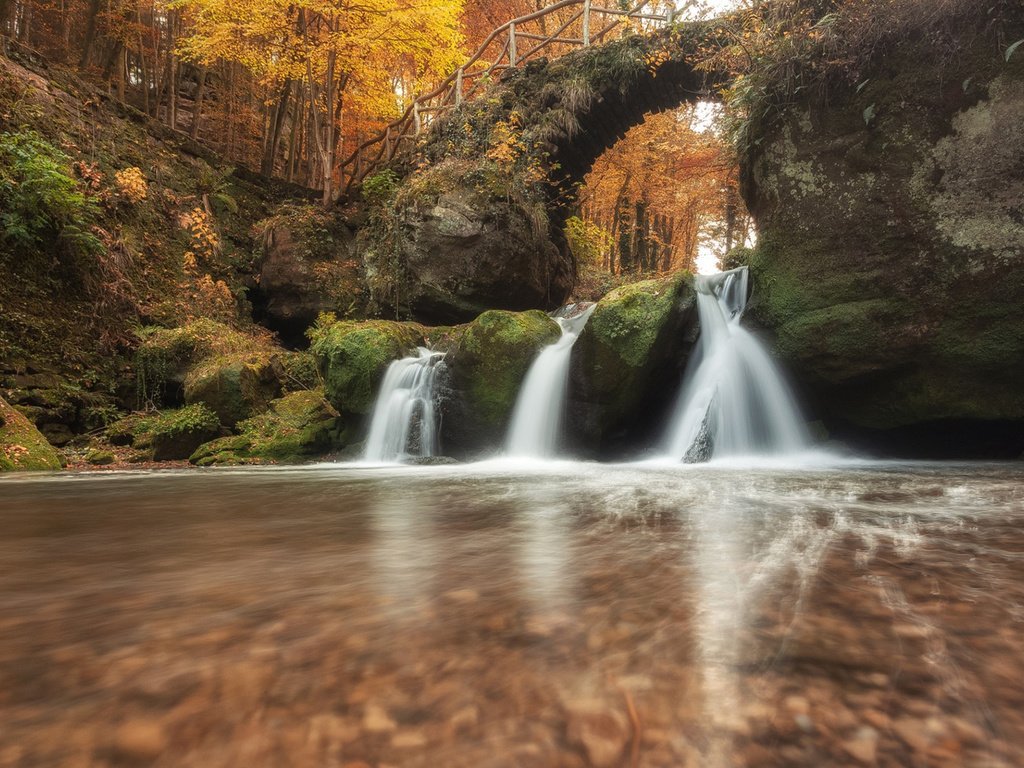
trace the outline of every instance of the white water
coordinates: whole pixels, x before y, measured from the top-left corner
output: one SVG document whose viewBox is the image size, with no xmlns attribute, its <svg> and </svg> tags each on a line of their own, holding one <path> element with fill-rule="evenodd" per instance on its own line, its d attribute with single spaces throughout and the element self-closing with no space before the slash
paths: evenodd
<svg viewBox="0 0 1024 768">
<path fill-rule="evenodd" d="M 517 398 L 507 442 L 507 455 L 518 457 L 544 458 L 555 456 L 563 414 L 572 348 L 593 310 L 593 305 L 575 316 L 555 318 L 561 329 L 561 336 L 556 342 L 543 348 L 532 363 Z"/>
<path fill-rule="evenodd" d="M 394 462 L 409 458 L 434 456 L 438 449 L 437 428 L 435 408 L 435 382 L 443 354 L 420 347 L 417 355 L 404 358 L 391 363 L 383 380 L 374 408 L 369 435 L 364 453 L 364 460 L 374 462 Z"/>
<path fill-rule="evenodd" d="M 696 281 L 700 330 L 699 346 L 689 364 L 670 436 L 669 454 L 677 460 L 685 459 L 702 432 L 706 420 L 707 434 L 712 439 L 712 458 L 747 456 L 783 456 L 808 450 L 810 441 L 796 402 L 772 360 L 756 338 L 740 325 L 748 290 L 748 273 L 744 267 L 715 275 L 697 276 Z"/>
</svg>

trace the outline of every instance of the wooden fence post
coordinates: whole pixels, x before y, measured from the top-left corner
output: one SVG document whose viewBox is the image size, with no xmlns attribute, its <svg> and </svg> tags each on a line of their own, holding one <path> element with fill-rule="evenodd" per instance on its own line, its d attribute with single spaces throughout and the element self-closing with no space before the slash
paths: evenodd
<svg viewBox="0 0 1024 768">
<path fill-rule="evenodd" d="M 582 39 L 584 47 L 589 47 L 590 43 L 590 20 L 591 0 L 584 0 L 582 22 Z"/>
<path fill-rule="evenodd" d="M 509 25 L 509 59 L 511 68 L 515 68 L 517 64 L 517 58 L 515 22 L 511 22 Z"/>
</svg>

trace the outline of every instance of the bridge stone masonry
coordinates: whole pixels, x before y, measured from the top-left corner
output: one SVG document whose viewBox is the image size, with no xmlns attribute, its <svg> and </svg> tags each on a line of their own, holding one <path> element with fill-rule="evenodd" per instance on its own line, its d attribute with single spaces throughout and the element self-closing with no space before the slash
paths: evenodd
<svg viewBox="0 0 1024 768">
<path fill-rule="evenodd" d="M 488 88 L 435 121 L 413 150 L 397 154 L 391 165 L 402 177 L 395 196 L 378 204 L 364 233 L 364 254 L 371 290 L 377 303 L 432 322 L 467 321 L 487 308 L 556 308 L 571 293 L 576 270 L 561 233 L 580 183 L 598 158 L 648 115 L 700 100 L 713 99 L 724 78 L 697 70 L 693 56 L 709 31 L 708 23 L 677 25 L 573 51 L 555 59 L 540 58 L 502 70 Z"/>
</svg>

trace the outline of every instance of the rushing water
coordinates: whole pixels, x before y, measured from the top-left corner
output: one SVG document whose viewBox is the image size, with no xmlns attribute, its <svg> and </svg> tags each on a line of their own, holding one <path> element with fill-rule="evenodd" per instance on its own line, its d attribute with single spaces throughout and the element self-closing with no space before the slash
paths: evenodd
<svg viewBox="0 0 1024 768">
<path fill-rule="evenodd" d="M 596 305 L 592 305 L 581 312 L 556 318 L 561 330 L 561 336 L 556 342 L 543 348 L 532 363 L 519 392 L 512 416 L 507 443 L 507 452 L 510 456 L 529 458 L 547 458 L 556 456 L 561 430 L 572 349 Z"/>
<path fill-rule="evenodd" d="M 869 465 L 807 470 L 549 464 L 529 471 L 507 463 L 438 468 L 325 467 L 11 477 L 0 482 L 0 766 L 486 766 L 647 766 L 1024 766 L 1024 469 L 1019 465 Z"/>
<path fill-rule="evenodd" d="M 809 439 L 796 403 L 771 358 L 755 337 L 740 324 L 748 296 L 748 272 L 746 266 L 724 273 L 698 276 L 695 281 L 700 325 L 699 346 L 689 364 L 669 441 L 669 455 L 689 461 L 736 456 L 794 454 L 808 449 Z"/>
<path fill-rule="evenodd" d="M 395 462 L 414 457 L 428 457 L 436 454 L 438 445 L 435 405 L 435 385 L 443 354 L 420 347 L 415 355 L 392 362 L 383 379 L 375 404 L 363 459 L 372 462 Z"/>
</svg>

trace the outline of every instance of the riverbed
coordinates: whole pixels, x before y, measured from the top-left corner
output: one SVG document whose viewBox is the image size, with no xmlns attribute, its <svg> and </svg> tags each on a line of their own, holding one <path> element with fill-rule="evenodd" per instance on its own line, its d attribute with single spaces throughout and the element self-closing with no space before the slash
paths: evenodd
<svg viewBox="0 0 1024 768">
<path fill-rule="evenodd" d="M 427 468 L 336 466 L 15 476 L 0 479 L 0 766 L 404 766 L 457 767 L 978 766 L 1024 766 L 1024 465 L 854 464 L 806 468 L 498 463 Z"/>
</svg>

